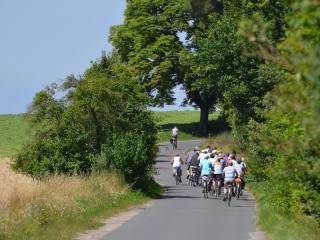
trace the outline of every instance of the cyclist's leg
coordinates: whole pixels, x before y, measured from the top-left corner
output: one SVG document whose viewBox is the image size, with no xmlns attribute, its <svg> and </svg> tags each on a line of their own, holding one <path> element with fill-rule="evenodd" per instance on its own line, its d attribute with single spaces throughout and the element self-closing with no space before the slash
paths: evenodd
<svg viewBox="0 0 320 240">
<path fill-rule="evenodd" d="M 189 179 L 190 171 L 189 172 L 190 167 L 189 165 L 186 171 L 187 175 L 186 178 Z"/>
<path fill-rule="evenodd" d="M 216 176 L 217 175 L 213 174 L 212 183 L 213 189 L 215 193 L 216 187 Z"/>
<path fill-rule="evenodd" d="M 182 169 L 179 167 L 177 167 L 177 173 L 179 177 L 179 182 L 181 183 L 182 182 L 181 178 L 182 174 Z"/>
</svg>

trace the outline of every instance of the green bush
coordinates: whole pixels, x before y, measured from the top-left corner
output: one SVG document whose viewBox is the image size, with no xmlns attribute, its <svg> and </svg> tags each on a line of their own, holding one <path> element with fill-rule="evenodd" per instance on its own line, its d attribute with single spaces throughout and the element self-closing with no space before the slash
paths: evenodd
<svg viewBox="0 0 320 240">
<path fill-rule="evenodd" d="M 105 57 L 100 62 L 96 63 L 79 79 L 69 76 L 61 85 L 53 84 L 36 94 L 28 112 L 35 131 L 35 137 L 18 154 L 13 165 L 15 169 L 39 178 L 49 174 L 64 174 L 68 175 L 90 173 L 94 170 L 108 170 L 113 167 L 120 171 L 128 182 L 136 182 L 145 176 L 155 160 L 157 152 L 157 134 L 158 130 L 152 112 L 146 110 L 149 99 L 145 93 L 144 88 L 124 70 L 118 72 L 112 69 L 113 60 Z M 55 96 L 62 91 L 65 95 L 58 100 Z"/>
</svg>

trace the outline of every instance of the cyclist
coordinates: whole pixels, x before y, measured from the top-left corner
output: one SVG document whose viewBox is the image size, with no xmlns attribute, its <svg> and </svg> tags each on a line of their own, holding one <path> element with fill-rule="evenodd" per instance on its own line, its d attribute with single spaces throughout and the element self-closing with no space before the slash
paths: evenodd
<svg viewBox="0 0 320 240">
<path fill-rule="evenodd" d="M 185 159 L 185 164 L 188 164 L 191 160 L 192 156 L 197 155 L 198 155 L 200 150 L 198 146 L 197 146 L 192 150 L 194 151 L 190 151 L 187 155 Z"/>
<path fill-rule="evenodd" d="M 221 158 L 222 160 L 223 158 L 222 156 L 218 156 L 217 160 L 213 165 L 213 182 L 212 180 L 213 188 L 213 192 L 215 192 L 216 182 L 217 179 L 222 179 L 222 175 L 223 167 L 221 162 Z"/>
<path fill-rule="evenodd" d="M 216 156 L 214 155 L 216 154 L 211 153 L 209 156 L 209 160 L 212 164 L 213 165 L 217 160 Z"/>
<path fill-rule="evenodd" d="M 222 158 L 220 162 L 221 162 L 224 168 L 226 165 L 226 163 L 229 159 L 230 154 L 228 152 L 223 156 L 223 160 Z"/>
<path fill-rule="evenodd" d="M 171 132 L 172 134 L 172 139 L 175 139 L 177 144 L 178 133 L 179 131 L 177 127 L 175 125 Z"/>
<path fill-rule="evenodd" d="M 244 189 L 245 181 L 244 182 L 244 177 L 246 170 L 246 166 L 242 159 L 243 159 L 243 158 L 239 156 L 236 161 L 237 161 L 237 164 L 234 165 L 235 169 L 236 168 L 238 175 L 238 176 L 241 180 L 241 188 Z M 242 195 L 242 192 L 241 193 Z"/>
<path fill-rule="evenodd" d="M 208 154 L 211 154 L 213 151 L 213 146 L 212 148 L 209 144 L 206 148 Z"/>
<path fill-rule="evenodd" d="M 210 178 L 210 176 L 212 169 L 212 163 L 207 159 L 209 159 L 209 155 L 206 155 L 202 161 L 201 161 L 199 165 L 201 172 L 201 176 L 202 178 L 206 176 L 206 177 Z M 210 180 L 211 179 L 208 179 L 208 183 Z"/>
<path fill-rule="evenodd" d="M 218 160 L 215 158 L 215 154 L 213 153 L 209 154 L 207 155 L 209 155 L 209 159 L 208 159 L 211 163 L 213 168 L 215 162 Z M 210 190 L 212 186 L 212 181 L 210 181 L 208 185 L 209 187 Z M 213 179 L 213 170 L 210 175 L 210 179 Z"/>
<path fill-rule="evenodd" d="M 245 162 L 244 163 L 244 159 L 242 156 L 241 160 L 241 164 L 243 167 L 243 177 L 244 177 L 247 171 L 247 166 Z M 242 189 L 244 189 L 245 185 L 245 181 L 243 178 Z"/>
<path fill-rule="evenodd" d="M 232 162 L 232 163 L 234 167 L 236 163 L 237 165 L 236 156 L 237 155 L 231 154 L 229 157 L 229 158 L 226 163 L 227 166 L 228 164 L 228 163 Z"/>
<path fill-rule="evenodd" d="M 244 174 L 246 174 L 247 168 L 245 161 L 244 163 L 244 159 L 245 158 L 241 157 L 241 164 L 243 167 Z"/>
<path fill-rule="evenodd" d="M 203 149 L 199 155 L 198 159 L 200 162 L 201 163 L 206 157 L 208 160 L 209 156 L 207 153 L 207 151 L 205 148 L 204 151 Z"/>
<path fill-rule="evenodd" d="M 233 168 L 233 163 L 234 162 L 231 161 L 227 162 L 227 167 L 224 168 L 222 172 L 222 176 L 224 177 L 224 191 L 225 197 L 224 195 L 223 201 L 226 201 L 227 197 L 227 187 L 230 183 L 233 187 L 233 196 L 235 196 L 235 187 L 234 183 L 235 179 L 237 176 L 237 172 L 235 168 L 234 166 Z"/>
<path fill-rule="evenodd" d="M 198 151 L 195 151 L 194 155 L 193 155 L 188 163 L 187 170 L 187 179 L 188 179 L 192 171 L 193 168 L 196 172 L 196 174 L 198 174 L 197 171 L 198 171 L 199 161 L 198 159 L 199 153 Z M 191 167 L 191 171 L 190 169 Z"/>
<path fill-rule="evenodd" d="M 181 176 L 182 175 L 181 164 L 183 164 L 182 158 L 180 157 L 179 153 L 176 153 L 174 157 L 170 160 L 170 162 L 173 167 L 173 176 L 174 178 L 176 173 L 177 174 Z M 180 181 L 181 183 L 181 178 Z"/>
</svg>

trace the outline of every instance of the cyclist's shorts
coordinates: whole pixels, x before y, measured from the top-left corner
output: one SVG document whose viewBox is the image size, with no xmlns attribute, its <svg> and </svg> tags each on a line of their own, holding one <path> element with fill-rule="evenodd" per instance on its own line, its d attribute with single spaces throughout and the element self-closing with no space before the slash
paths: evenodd
<svg viewBox="0 0 320 240">
<path fill-rule="evenodd" d="M 225 186 L 230 185 L 228 184 L 234 185 L 234 179 L 229 179 L 225 178 L 224 181 Z"/>
<path fill-rule="evenodd" d="M 196 172 L 198 170 L 198 166 L 190 166 L 192 171 L 192 172 Z"/>
<path fill-rule="evenodd" d="M 175 171 L 177 172 L 178 176 L 181 176 L 182 175 L 182 171 L 180 167 L 174 167 Z"/>
<path fill-rule="evenodd" d="M 213 176 L 214 180 L 221 179 L 222 179 L 222 174 L 213 174 Z"/>
<path fill-rule="evenodd" d="M 209 175 L 205 174 L 201 176 L 202 178 L 202 180 L 207 181 L 209 177 Z"/>
</svg>

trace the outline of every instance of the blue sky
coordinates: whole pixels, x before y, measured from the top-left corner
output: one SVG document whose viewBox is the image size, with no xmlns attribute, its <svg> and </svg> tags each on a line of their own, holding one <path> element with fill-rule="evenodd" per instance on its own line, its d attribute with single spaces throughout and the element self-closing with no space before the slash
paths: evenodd
<svg viewBox="0 0 320 240">
<path fill-rule="evenodd" d="M 90 62 L 100 57 L 103 50 L 110 52 L 113 47 L 107 42 L 110 26 L 122 24 L 124 19 L 123 14 L 126 2 L 125 0 L 9 0 L 0 0 L 0 28 L 1 32 L 0 49 L 0 114 L 11 114 L 24 113 L 35 95 L 46 86 L 71 74 L 80 75 L 90 66 Z M 182 93 L 177 89 L 177 106 L 166 106 L 163 110 L 184 110 L 192 108 L 178 108 L 182 98 Z"/>
</svg>

